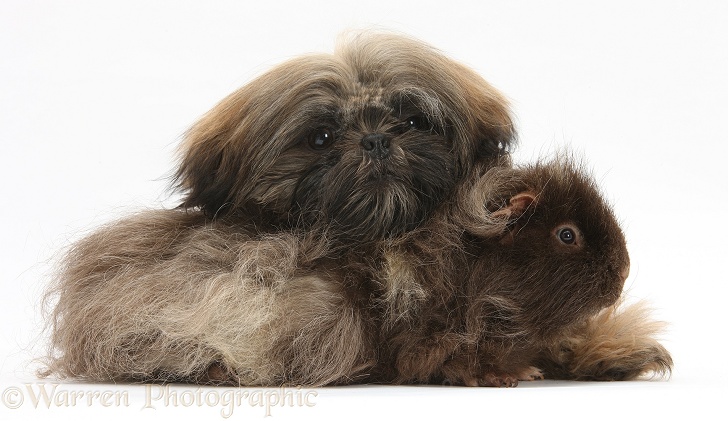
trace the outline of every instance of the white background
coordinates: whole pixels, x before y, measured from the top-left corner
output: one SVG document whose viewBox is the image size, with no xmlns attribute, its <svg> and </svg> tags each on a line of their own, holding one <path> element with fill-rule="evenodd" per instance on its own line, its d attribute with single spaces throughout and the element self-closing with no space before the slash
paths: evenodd
<svg viewBox="0 0 728 421">
<path fill-rule="evenodd" d="M 647 299 L 656 310 L 655 316 L 671 324 L 663 340 L 677 363 L 671 380 L 618 383 L 537 382 L 507 390 L 430 387 L 348 387 L 317 390 L 316 407 L 273 410 L 273 417 L 326 418 L 389 416 L 573 418 L 587 419 L 706 415 L 717 412 L 727 398 L 725 352 L 728 239 L 726 224 L 728 113 L 728 7 L 726 2 L 627 2 L 377 1 L 199 2 L 181 1 L 1 1 L 0 6 L 0 183 L 2 238 L 0 245 L 0 386 L 2 419 L 51 416 L 99 419 L 191 414 L 221 420 L 220 407 L 176 407 L 157 403 L 157 409 L 144 409 L 144 387 L 61 384 L 63 391 L 128 391 L 130 407 L 33 408 L 24 383 L 34 382 L 32 358 L 42 355 L 40 299 L 59 251 L 97 225 L 139 208 L 176 205 L 176 199 L 167 189 L 177 143 L 185 129 L 224 96 L 273 65 L 301 53 L 332 51 L 336 36 L 344 30 L 377 27 L 401 31 L 424 40 L 477 70 L 511 99 L 521 137 L 516 159 L 526 161 L 568 144 L 586 157 L 624 225 L 633 264 L 627 293 L 631 300 Z M 263 418 L 262 408 L 240 408 L 231 419 Z M 6 407 L 16 386 L 26 400 L 17 411 Z"/>
</svg>

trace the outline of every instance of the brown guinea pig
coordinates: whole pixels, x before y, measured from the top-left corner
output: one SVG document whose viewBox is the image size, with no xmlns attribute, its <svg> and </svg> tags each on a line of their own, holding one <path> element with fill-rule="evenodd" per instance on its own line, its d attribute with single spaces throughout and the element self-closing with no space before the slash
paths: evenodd
<svg viewBox="0 0 728 421">
<path fill-rule="evenodd" d="M 572 159 L 562 156 L 551 162 L 512 168 L 501 166 L 492 169 L 462 190 L 456 202 L 425 226 L 399 241 L 386 244 L 382 269 L 382 294 L 379 304 L 383 308 L 382 349 L 383 361 L 376 374 L 382 381 L 401 383 L 426 383 L 439 382 L 475 386 L 515 386 L 519 380 L 541 378 L 542 372 L 536 365 L 540 353 L 564 341 L 570 330 L 617 302 L 629 271 L 629 259 L 624 236 L 610 208 L 585 170 Z M 553 366 L 560 362 L 550 358 Z"/>
</svg>

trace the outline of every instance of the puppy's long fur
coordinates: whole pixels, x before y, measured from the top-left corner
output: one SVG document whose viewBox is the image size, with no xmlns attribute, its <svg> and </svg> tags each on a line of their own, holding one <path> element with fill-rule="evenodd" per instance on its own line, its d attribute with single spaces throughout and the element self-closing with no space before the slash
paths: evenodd
<svg viewBox="0 0 728 421">
<path fill-rule="evenodd" d="M 109 225 L 76 244 L 67 257 L 65 269 L 55 292 L 60 297 L 54 311 L 53 347 L 61 353 L 50 361 L 49 370 L 57 374 L 100 381 L 179 381 L 266 385 L 319 385 L 353 381 L 358 373 L 372 364 L 371 339 L 364 333 L 371 322 L 362 316 L 357 296 L 348 292 L 347 282 L 357 282 L 335 265 L 325 262 L 326 238 L 303 239 L 284 233 L 254 239 L 239 223 L 227 224 L 223 221 L 208 222 L 203 214 L 178 211 L 149 211 Z M 312 261 L 318 261 L 315 272 L 311 268 Z"/>
</svg>

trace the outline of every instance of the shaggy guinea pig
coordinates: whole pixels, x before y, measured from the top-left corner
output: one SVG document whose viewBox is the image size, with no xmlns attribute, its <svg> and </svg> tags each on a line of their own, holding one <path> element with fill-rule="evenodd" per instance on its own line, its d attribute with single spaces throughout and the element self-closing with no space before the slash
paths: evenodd
<svg viewBox="0 0 728 421">
<path fill-rule="evenodd" d="M 569 335 L 582 335 L 581 347 L 576 352 L 597 354 L 583 342 L 600 345 L 597 337 L 580 326 L 617 301 L 629 272 L 629 259 L 624 236 L 611 210 L 584 169 L 569 158 L 562 157 L 551 162 L 512 168 L 504 166 L 494 168 L 463 189 L 453 205 L 422 228 L 386 245 L 381 275 L 382 292 L 379 304 L 383 313 L 381 352 L 383 359 L 377 374 L 382 381 L 401 383 L 443 382 L 471 386 L 515 386 L 519 380 L 540 378 L 539 355 L 569 342 Z M 662 366 L 651 364 L 655 360 L 665 361 L 669 368 L 669 355 L 663 350 L 652 351 L 641 365 L 627 360 L 635 356 L 612 354 L 613 365 L 630 364 L 634 375 Z M 571 379 L 581 368 L 564 366 L 579 359 L 556 352 L 540 360 L 554 373 L 572 371 Z M 648 329 L 634 333 L 649 336 L 654 332 Z"/>
</svg>

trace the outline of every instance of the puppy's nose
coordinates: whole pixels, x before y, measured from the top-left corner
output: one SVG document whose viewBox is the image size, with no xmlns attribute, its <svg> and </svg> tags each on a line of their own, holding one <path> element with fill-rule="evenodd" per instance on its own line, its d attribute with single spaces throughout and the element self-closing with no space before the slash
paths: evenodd
<svg viewBox="0 0 728 421">
<path fill-rule="evenodd" d="M 384 158 L 388 156 L 390 143 L 388 138 L 385 135 L 377 133 L 373 133 L 365 135 L 362 139 L 360 143 L 363 149 L 373 156 L 377 158 Z"/>
</svg>

